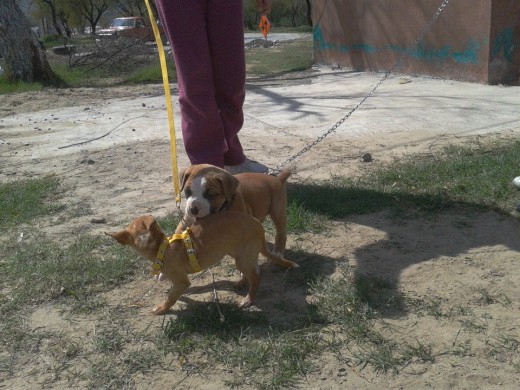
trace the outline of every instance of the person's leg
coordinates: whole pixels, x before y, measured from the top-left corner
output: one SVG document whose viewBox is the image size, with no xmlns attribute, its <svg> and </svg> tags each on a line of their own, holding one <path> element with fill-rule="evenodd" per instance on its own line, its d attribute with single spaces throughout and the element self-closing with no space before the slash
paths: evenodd
<svg viewBox="0 0 520 390">
<path fill-rule="evenodd" d="M 208 36 L 213 69 L 216 102 L 219 109 L 227 146 L 227 150 L 224 154 L 224 165 L 237 165 L 243 163 L 246 159 L 238 135 L 244 121 L 243 106 L 245 95 L 245 63 L 243 14 L 242 1 L 214 0 L 208 0 Z"/>
<path fill-rule="evenodd" d="M 224 128 L 215 99 L 214 77 L 207 30 L 207 1 L 197 0 L 155 0 L 158 11 L 173 49 L 179 87 L 179 100 L 181 112 L 183 138 L 186 151 L 192 164 L 209 163 L 220 167 L 224 165 L 224 153 L 227 149 Z"/>
</svg>

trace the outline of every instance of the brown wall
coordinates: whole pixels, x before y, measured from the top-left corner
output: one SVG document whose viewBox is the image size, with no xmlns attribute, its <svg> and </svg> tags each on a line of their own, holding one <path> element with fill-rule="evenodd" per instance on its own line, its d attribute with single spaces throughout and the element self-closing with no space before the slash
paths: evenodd
<svg viewBox="0 0 520 390">
<path fill-rule="evenodd" d="M 435 76 L 452 79 L 488 83 L 515 83 L 519 81 L 520 65 L 520 0 L 450 0 L 447 6 L 416 48 L 406 58 L 397 73 Z M 313 9 L 315 62 L 319 64 L 337 64 L 350 69 L 368 71 L 378 71 L 391 69 L 410 45 L 415 41 L 440 6 L 443 0 L 313 0 Z"/>
</svg>

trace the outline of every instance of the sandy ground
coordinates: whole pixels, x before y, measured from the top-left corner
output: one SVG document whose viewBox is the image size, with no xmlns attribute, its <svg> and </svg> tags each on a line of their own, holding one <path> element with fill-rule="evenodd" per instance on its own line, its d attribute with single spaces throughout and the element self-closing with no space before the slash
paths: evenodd
<svg viewBox="0 0 520 390">
<path fill-rule="evenodd" d="M 351 217 L 333 222 L 325 235 L 289 236 L 288 252 L 303 249 L 321 274 L 335 275 L 338 262 L 347 261 L 359 272 L 398 282 L 399 290 L 416 299 L 436 299 L 446 311 L 464 307 L 473 314 L 451 320 L 404 312 L 384 319 L 396 340 L 415 340 L 433 347 L 435 362 L 411 364 L 396 376 L 348 368 L 333 357 L 325 358 L 319 369 L 302 380 L 302 388 L 325 389 L 349 388 L 354 389 L 516 389 L 520 380 L 520 260 L 519 220 L 490 212 L 472 214 L 452 212 L 426 220 L 404 219 L 400 224 L 384 213 Z M 1 182 L 55 174 L 68 189 L 62 202 L 77 215 L 73 219 L 55 215 L 37 225 L 50 236 L 74 238 L 77 233 L 97 234 L 126 225 L 134 216 L 150 213 L 158 217 L 174 212 L 168 131 L 162 86 L 47 91 L 0 96 L 0 178 Z M 393 76 L 335 132 L 294 161 L 292 183 L 329 179 L 331 175 L 355 176 L 363 173 L 363 153 L 371 153 L 376 163 L 480 137 L 509 137 L 520 131 L 520 95 L 518 87 L 487 86 L 407 76 Z M 379 80 L 382 75 L 316 70 L 283 78 L 249 80 L 245 108 L 246 120 L 241 138 L 247 155 L 271 166 L 281 164 L 341 120 Z M 284 272 L 264 265 L 264 282 L 259 291 L 257 309 L 264 311 L 276 322 L 297 312 L 284 313 L 276 306 L 280 296 L 296 310 L 312 299 L 303 287 L 282 290 Z M 137 280 L 107 295 L 110 305 L 117 307 L 139 302 L 140 308 L 134 312 L 134 326 L 159 327 L 161 320 L 149 317 L 150 308 L 163 297 L 164 287 L 147 280 Z M 134 377 L 136 388 L 169 388 L 177 382 L 176 388 L 225 388 L 226 372 L 216 371 L 208 377 L 194 375 L 187 378 L 180 368 Z M 32 329 L 57 330 L 80 337 L 89 335 L 88 321 L 67 321 L 58 309 L 45 305 L 29 315 Z M 0 383 L 5 388 L 43 388 L 51 375 L 45 365 L 45 349 L 42 345 L 39 356 Z M 469 317 L 485 328 L 479 332 L 462 326 Z M 180 168 L 188 164 L 177 129 Z M 194 300 L 210 300 L 210 292 L 189 295 Z M 242 299 L 233 292 L 222 291 L 221 299 Z M 498 348 L 499 340 L 513 340 L 511 348 Z M 53 388 L 69 388 L 64 378 L 54 383 Z M 497 299 L 482 301 L 482 290 Z M 466 346 L 463 354 L 444 353 Z M 175 104 L 176 126 L 180 125 L 178 108 Z"/>
</svg>

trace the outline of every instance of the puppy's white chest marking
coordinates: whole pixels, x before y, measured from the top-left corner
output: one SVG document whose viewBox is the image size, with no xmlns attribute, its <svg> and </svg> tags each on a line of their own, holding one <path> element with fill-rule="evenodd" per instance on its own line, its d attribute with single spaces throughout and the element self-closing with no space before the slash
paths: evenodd
<svg viewBox="0 0 520 390">
<path fill-rule="evenodd" d="M 202 218 L 210 214 L 211 209 L 210 202 L 203 196 L 206 190 L 207 184 L 205 177 L 195 177 L 193 180 L 189 189 L 190 193 L 187 199 L 186 212 L 189 215 L 195 218 Z"/>
</svg>

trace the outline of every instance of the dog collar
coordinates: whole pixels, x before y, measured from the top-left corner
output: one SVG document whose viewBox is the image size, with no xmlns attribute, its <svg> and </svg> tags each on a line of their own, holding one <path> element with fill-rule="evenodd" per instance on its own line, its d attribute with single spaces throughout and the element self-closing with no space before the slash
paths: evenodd
<svg viewBox="0 0 520 390">
<path fill-rule="evenodd" d="M 230 201 L 226 200 L 224 200 L 224 201 L 218 209 L 215 210 L 218 212 L 219 212 L 223 211 L 228 210 L 229 207 L 234 198 L 234 195 L 233 195 Z"/>
<path fill-rule="evenodd" d="M 162 271 L 163 263 L 163 259 L 168 245 L 176 241 L 183 240 L 184 244 L 189 260 L 189 261 L 194 273 L 202 271 L 197 259 L 197 255 L 195 250 L 190 236 L 190 229 L 188 228 L 180 234 L 174 234 L 170 237 L 166 237 L 160 246 L 155 260 L 152 265 L 152 275 L 159 275 Z"/>
<path fill-rule="evenodd" d="M 229 202 L 226 200 L 225 200 L 218 210 L 219 212 L 227 210 L 229 206 Z"/>
</svg>

